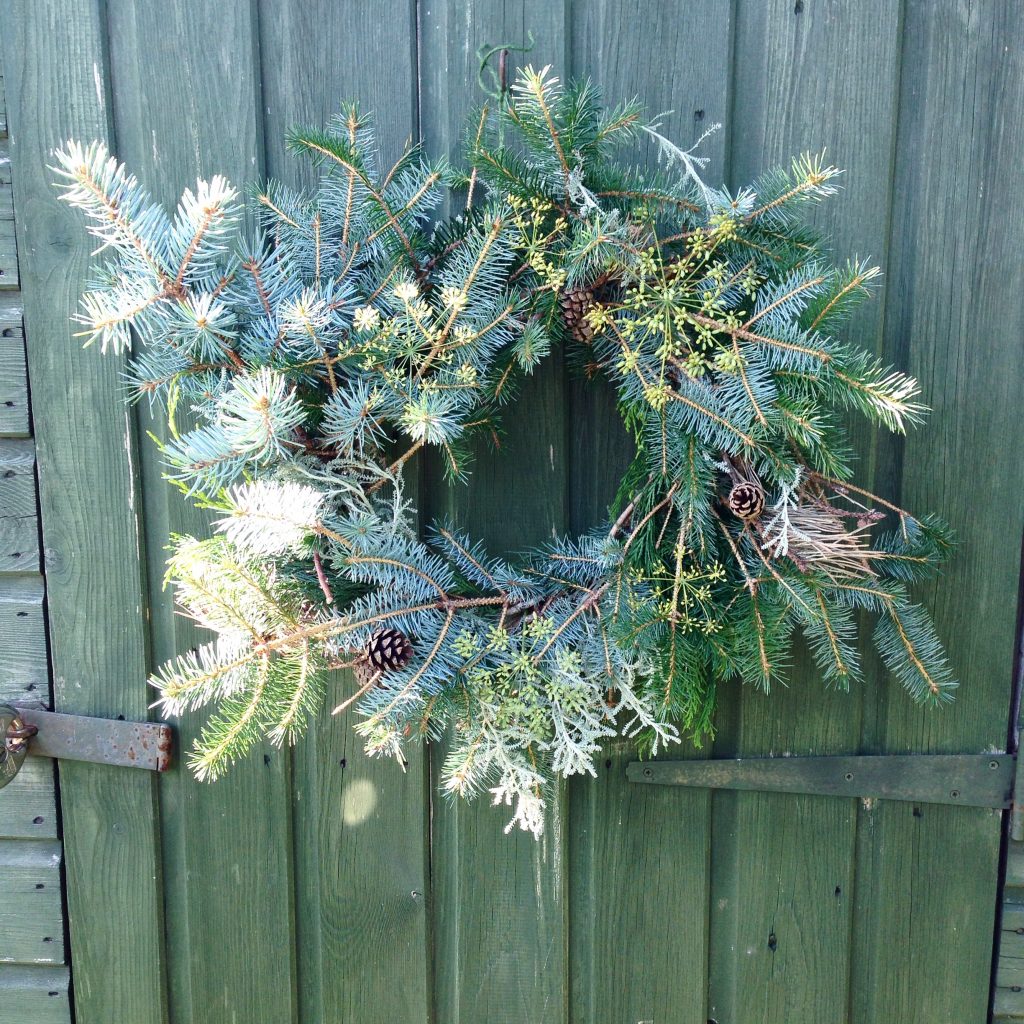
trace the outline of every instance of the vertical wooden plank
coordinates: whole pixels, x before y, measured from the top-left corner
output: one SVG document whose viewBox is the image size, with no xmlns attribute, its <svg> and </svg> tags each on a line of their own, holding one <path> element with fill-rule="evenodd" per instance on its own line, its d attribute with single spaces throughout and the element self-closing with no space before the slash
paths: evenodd
<svg viewBox="0 0 1024 1024">
<path fill-rule="evenodd" d="M 828 0 L 741 2 L 737 6 L 730 180 L 735 188 L 803 152 L 827 150 L 828 159 L 845 169 L 842 194 L 816 209 L 811 220 L 832 240 L 838 259 L 871 255 L 884 263 L 891 185 L 889 179 L 899 71 L 899 7 L 881 0 L 852 6 Z M 856 802 L 771 794 L 716 794 L 709 1018 L 723 1020 L 820 1024 L 846 1022 L 857 817 Z M 723 687 L 716 755 L 841 754 L 859 749 L 863 687 L 848 694 L 826 689 L 809 655 L 799 648 L 788 686 L 767 695 L 743 686 Z M 883 304 L 878 300 L 864 307 L 846 333 L 857 345 L 879 349 Z M 856 423 L 854 441 L 861 453 L 871 451 L 872 431 Z M 871 462 L 861 459 L 861 481 L 870 487 L 863 474 Z"/>
<path fill-rule="evenodd" d="M 392 761 L 366 757 L 351 714 L 332 718 L 325 712 L 293 752 L 299 1019 L 303 1021 L 381 1021 L 426 1022 L 430 1017 L 428 919 L 428 840 L 427 759 L 424 747 L 409 747 L 405 772 Z M 345 100 L 356 100 L 362 110 L 374 113 L 384 161 L 393 160 L 416 131 L 416 20 L 413 0 L 392 0 L 372 5 L 324 0 L 299 5 L 282 0 L 261 0 L 259 11 L 267 174 L 293 185 L 314 183 L 315 174 L 284 151 L 285 130 L 294 123 L 325 124 Z M 337 699 L 355 689 L 350 673 L 336 675 Z"/>
<path fill-rule="evenodd" d="M 1019 272 L 1019 240 L 1024 230 L 1024 211 L 1003 198 L 1019 194 L 1024 183 L 1019 157 L 1024 135 L 1024 21 L 1018 4 L 941 4 L 907 0 L 904 19 L 902 71 L 884 354 L 920 378 L 934 411 L 926 426 L 900 444 L 880 449 L 880 486 L 908 507 L 941 510 L 960 538 L 959 551 L 941 580 L 918 590 L 933 612 L 962 684 L 954 704 L 937 715 L 915 708 L 894 688 L 882 691 L 868 741 L 883 752 L 1003 750 L 1010 702 L 1024 482 L 1019 394 L 1024 305 Z M 863 823 L 858 885 L 857 951 L 851 1019 L 861 1024 L 887 1017 L 911 1023 L 985 1020 L 999 857 L 999 814 L 978 810 L 882 805 Z"/>
<path fill-rule="evenodd" d="M 5 1 L 0 7 L 12 156 L 19 214 L 17 225 L 36 428 L 56 707 L 67 712 L 145 719 L 147 713 L 146 658 L 132 433 L 120 409 L 119 360 L 82 352 L 67 320 L 84 282 L 91 246 L 77 218 L 57 202 L 47 168 L 52 147 L 69 136 L 109 138 L 110 120 L 103 6 L 90 0 L 68 0 L 62 3 Z M 60 774 L 71 943 L 75 947 L 76 1011 L 79 1024 L 107 1024 L 111 1019 L 156 1024 L 165 1019 L 161 902 L 158 884 L 159 847 L 154 810 L 155 786 L 149 774 L 69 762 Z M 34 668 L 45 681 L 45 651 Z"/>
<path fill-rule="evenodd" d="M 16 1005 L 24 1020 L 43 1018 L 68 1020 L 65 920 L 56 798 L 56 775 L 54 761 L 32 757 L 0 792 L 0 837 L 9 841 L 0 842 L 0 893 L 5 941 L 0 947 L 0 960 L 22 959 L 37 965 L 35 971 L 6 963 L 0 985 L 4 1003 Z M 0 440 L 0 582 L 16 573 L 25 575 L 13 585 L 24 592 L 26 582 L 41 597 L 38 620 L 25 608 L 17 608 L 14 631 L 23 653 L 34 653 L 38 659 L 35 669 L 45 680 L 37 699 L 51 702 L 48 674 L 48 651 L 42 626 L 39 501 L 36 483 L 34 443 L 29 439 L 28 373 L 25 357 L 20 293 L 9 293 L 0 307 L 0 434 L 22 435 L 22 440 Z M 0 84 L 0 244 L 14 253 L 14 209 L 4 86 Z M 10 592 L 2 593 L 0 607 L 9 614 L 12 607 L 3 600 Z M 39 972 L 38 965 L 45 962 L 54 965 Z M 11 840 L 50 840 L 33 844 Z M 13 680 L 3 680 L 0 690 L 6 689 Z M 19 945 L 25 955 L 14 956 Z M 62 975 L 63 983 L 53 984 Z"/>
<path fill-rule="evenodd" d="M 472 803 L 436 800 L 433 812 L 435 1018 L 446 1023 L 556 1021 L 566 1020 L 566 859 L 562 794 L 552 799 L 545 836 L 538 843 L 524 833 L 504 835 L 504 808 L 491 808 L 485 798 Z M 468 485 L 443 489 L 439 472 L 430 473 L 424 505 L 429 515 L 451 515 L 485 541 L 495 553 L 520 550 L 566 529 L 566 435 L 564 375 L 557 355 L 542 366 L 504 418 L 505 442 L 498 453 L 481 448 Z M 422 135 L 429 152 L 459 157 L 465 116 L 484 99 L 475 88 L 477 65 L 475 53 L 482 44 L 525 43 L 528 30 L 536 35 L 536 49 L 514 62 L 541 67 L 551 62 L 560 78 L 567 72 L 565 4 L 530 0 L 507 3 L 432 1 L 421 5 L 421 89 Z M 443 760 L 443 747 L 433 751 L 435 779 Z"/>
<path fill-rule="evenodd" d="M 289 778 L 287 753 L 265 745 L 215 784 L 197 784 L 182 764 L 161 782 L 162 819 L 172 1019 L 192 1024 L 230 1020 L 292 1020 L 295 1006 Z M 234 0 L 212 6 L 178 2 L 110 0 L 107 6 L 117 152 L 159 200 L 170 206 L 199 178 L 222 172 L 238 187 L 259 176 L 263 159 L 256 12 L 250 0 Z M 200 632 L 173 610 L 170 592 L 160 589 L 165 551 L 171 533 L 205 534 L 211 516 L 194 511 L 161 477 L 160 456 L 148 440 L 141 447 L 141 455 L 154 659 L 159 662 L 200 642 Z M 203 723 L 202 715 L 188 715 L 178 723 L 181 749 L 187 750 Z M 155 423 L 140 409 L 141 425 L 162 435 L 166 428 L 159 414 Z"/>
<path fill-rule="evenodd" d="M 21 298 L 18 294 L 0 297 L 0 437 L 27 437 L 29 433 L 27 370 L 24 347 Z"/>
<path fill-rule="evenodd" d="M 649 1020 L 701 1024 L 706 1022 L 710 823 L 711 798 L 708 792 L 631 785 L 625 778 L 625 765 L 636 756 L 632 743 L 615 743 L 607 749 L 598 780 L 574 778 L 569 789 L 571 1019 L 595 1023 Z M 661 131 L 687 146 L 709 126 L 726 120 L 729 105 L 731 2 L 717 0 L 649 6 L 639 19 L 635 10 L 612 0 L 572 7 L 572 74 L 598 84 L 609 104 L 640 95 L 652 119 L 664 111 Z M 584 532 L 603 521 L 634 449 L 616 409 L 614 391 L 608 382 L 573 379 L 570 384 L 570 522 L 573 533 Z M 706 172 L 712 184 L 722 182 L 726 135 L 721 132 L 706 140 L 701 152 L 712 159 Z M 655 163 L 651 144 L 642 144 L 628 159 Z M 695 753 L 689 745 L 665 753 L 673 759 Z"/>
</svg>

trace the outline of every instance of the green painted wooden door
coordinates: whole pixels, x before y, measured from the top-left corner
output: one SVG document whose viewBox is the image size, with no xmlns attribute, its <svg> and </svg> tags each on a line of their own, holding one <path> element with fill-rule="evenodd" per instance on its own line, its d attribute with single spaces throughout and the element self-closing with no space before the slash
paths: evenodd
<svg viewBox="0 0 1024 1024">
<path fill-rule="evenodd" d="M 964 684 L 956 705 L 939 713 L 916 709 L 870 658 L 870 682 L 850 695 L 826 690 L 800 657 L 789 688 L 768 697 L 736 685 L 722 692 L 715 756 L 1004 751 L 1011 700 L 1024 474 L 1019 403 L 1024 294 L 1021 284 L 1024 11 L 1002 0 L 675 0 L 647 5 L 611 0 L 240 0 L 1 0 L 0 15 L 46 554 L 55 705 L 70 712 L 146 717 L 148 668 L 197 641 L 159 586 L 166 537 L 200 522 L 161 479 L 146 412 L 118 407 L 118 360 L 80 352 L 67 323 L 89 259 L 85 232 L 55 201 L 45 168 L 50 148 L 68 136 L 104 138 L 168 203 L 198 175 L 299 178 L 284 152 L 283 133 L 292 122 L 324 120 L 348 96 L 375 111 L 392 154 L 411 135 L 435 152 L 456 152 L 463 115 L 475 101 L 476 47 L 536 35 L 532 63 L 596 79 L 612 100 L 641 94 L 672 136 L 686 142 L 719 121 L 726 127 L 707 142 L 711 176 L 736 184 L 802 150 L 824 148 L 848 172 L 844 197 L 821 213 L 841 252 L 873 255 L 887 270 L 882 297 L 855 322 L 857 341 L 921 378 L 936 412 L 905 442 L 861 432 L 861 482 L 912 507 L 942 509 L 961 536 L 960 553 L 942 582 L 924 590 Z M 543 842 L 502 834 L 503 817 L 486 806 L 443 803 L 433 784 L 443 748 L 411 750 L 406 771 L 367 760 L 346 722 L 326 719 L 293 751 L 264 750 L 212 787 L 176 771 L 158 780 L 122 770 L 67 764 L 60 772 L 76 1024 L 436 1022 L 440 1024 L 842 1024 L 974 1024 L 988 1017 L 1002 822 L 999 811 L 761 793 L 724 794 L 632 785 L 624 776 L 629 750 L 610 747 L 599 779 L 574 782 L 558 795 Z M 630 451 L 607 394 L 572 377 L 555 356 L 509 415 L 504 450 L 480 457 L 468 486 L 450 491 L 430 463 L 418 470 L 425 513 L 452 513 L 500 550 L 599 520 Z M 186 745 L 198 722 L 179 725 Z"/>
</svg>

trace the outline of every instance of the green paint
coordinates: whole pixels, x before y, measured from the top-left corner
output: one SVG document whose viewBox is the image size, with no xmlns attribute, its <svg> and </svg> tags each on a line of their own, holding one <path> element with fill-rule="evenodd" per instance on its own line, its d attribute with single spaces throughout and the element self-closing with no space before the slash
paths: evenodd
<svg viewBox="0 0 1024 1024">
<path fill-rule="evenodd" d="M 32 440 L 0 440 L 0 573 L 38 573 L 41 567 L 40 562 L 37 497 L 35 483 L 35 462 Z"/>
<path fill-rule="evenodd" d="M 3 938 L 0 947 L 0 963 L 64 964 L 64 942 L 60 876 L 61 854 L 60 846 L 55 840 L 0 841 L 0 934 Z"/>
<path fill-rule="evenodd" d="M 564 794 L 554 796 L 548 827 L 540 843 L 523 834 L 503 835 L 504 818 L 483 797 L 470 806 L 434 796 L 432 847 L 434 926 L 434 1010 L 437 1020 L 512 1022 L 537 1019 L 556 1024 L 567 1019 L 566 954 L 568 940 L 566 879 L 567 855 Z M 504 438 L 497 453 L 481 443 L 476 451 L 469 485 L 445 487 L 439 463 L 428 463 L 421 510 L 425 519 L 451 516 L 493 551 L 518 550 L 566 529 L 566 419 L 564 375 L 556 358 L 524 385 L 519 401 L 503 415 Z M 550 62 L 563 69 L 567 58 L 566 9 L 537 0 L 508 5 L 472 4 L 444 0 L 421 7 L 421 134 L 429 153 L 458 156 L 466 115 L 484 99 L 476 91 L 477 49 L 485 43 L 525 41 L 528 27 L 537 39 L 536 49 L 521 60 L 539 67 Z M 442 743 L 432 753 L 431 773 L 435 786 L 446 751 Z"/>
<path fill-rule="evenodd" d="M 637 787 L 626 779 L 626 766 L 636 755 L 628 744 L 611 745 L 599 767 L 599 779 L 575 778 L 569 787 L 570 925 L 570 1019 L 605 1024 L 645 1020 L 702 1023 L 707 1020 L 708 906 L 710 895 L 711 796 L 708 792 Z M 661 132 L 688 145 L 729 115 L 731 4 L 722 0 L 704 0 L 686 5 L 648 5 L 640 18 L 634 6 L 605 0 L 574 7 L 571 25 L 571 68 L 574 75 L 593 77 L 610 103 L 641 95 L 652 113 L 667 111 Z M 603 520 L 634 450 L 614 406 L 612 388 L 602 380 L 588 381 L 572 372 L 568 387 L 570 531 L 584 531 Z M 707 169 L 711 181 L 723 179 L 727 137 L 720 131 L 705 141 L 701 152 L 712 159 Z M 664 753 L 666 757 L 700 756 L 694 749 L 674 747 Z M 656 154 L 649 144 L 640 158 L 653 163 Z M 694 46 L 696 25 L 705 26 L 700 44 Z"/>
<path fill-rule="evenodd" d="M 57 838 L 57 818 L 55 800 L 54 769 L 52 761 L 41 758 L 27 758 L 15 778 L 0 790 L 0 839 L 15 838 Z"/>
<path fill-rule="evenodd" d="M 365 755 L 350 717 L 324 715 L 293 754 L 293 835 L 299 1020 L 354 1021 L 363 1018 L 424 1023 L 430 1017 L 427 759 L 423 749 L 411 744 L 406 769 Z M 341 18 L 332 0 L 312 0 L 303 4 L 274 0 L 261 6 L 264 121 L 267 173 L 295 185 L 312 182 L 314 174 L 285 153 L 284 136 L 289 126 L 322 122 L 334 115 L 342 99 L 355 99 L 363 110 L 374 111 L 385 159 L 394 159 L 415 131 L 415 21 L 409 0 L 349 5 Z M 350 673 L 337 673 L 329 693 L 328 708 L 337 704 L 357 688 Z M 360 40 L 360 59 L 338 59 L 352 50 L 354 38 Z M 308 75 L 311 64 L 320 75 Z"/>
<path fill-rule="evenodd" d="M 97 418 L 92 410 L 119 404 L 118 360 L 101 361 L 82 351 L 68 319 L 83 285 L 91 248 L 59 206 L 45 170 L 54 141 L 73 135 L 107 137 L 109 126 L 105 22 L 100 5 L 86 0 L 59 5 L 5 1 L 0 13 L 13 173 L 17 186 L 18 229 L 32 391 L 44 543 L 47 549 L 47 591 L 57 709 L 69 712 L 145 718 L 149 699 L 144 682 L 146 663 L 132 470 L 127 460 L 124 415 Z M 76 1012 L 79 1024 L 107 1024 L 112 1020 L 157 1024 L 162 1021 L 163 955 L 154 782 L 148 775 L 71 762 L 61 769 L 61 784 L 70 938 L 76 949 Z M 41 588 L 33 578 L 38 604 L 8 604 L 4 599 L 13 580 L 0 580 L 0 651 L 12 644 L 15 688 L 47 698 L 45 645 L 40 630 L 27 644 L 26 627 L 42 627 Z"/>
<path fill-rule="evenodd" d="M 70 1024 L 71 1016 L 69 993 L 69 972 L 67 967 L 0 965 L 0 1024 Z"/>
<path fill-rule="evenodd" d="M 30 436 L 28 378 L 22 324 L 22 298 L 16 287 L 19 282 L 14 230 L 14 209 L 4 81 L 0 71 L 0 288 L 0 374 L 0 693 L 5 699 L 50 704 L 51 698 L 43 609 L 43 592 L 35 454 Z M 70 1018 L 69 983 L 62 890 L 55 768 L 51 760 L 31 758 L 0 792 L 0 955 L 0 989 L 0 1023 L 17 1020 L 38 1024 L 67 1024 Z M 10 961 L 31 961 L 31 966 Z"/>
<path fill-rule="evenodd" d="M 977 753 L 1003 748 L 1009 703 L 1022 487 L 1019 346 L 1024 307 L 1012 277 L 1023 215 L 1000 197 L 1021 191 L 1023 18 L 1009 5 L 980 5 L 962 22 L 953 4 L 696 0 L 640 9 L 608 0 L 573 5 L 396 0 L 380 5 L 231 0 L 222 4 L 0 2 L 54 657 L 60 710 L 144 717 L 146 667 L 196 642 L 159 587 L 166 534 L 198 523 L 161 479 L 157 453 L 144 441 L 133 478 L 124 458 L 143 426 L 115 411 L 116 361 L 79 353 L 66 320 L 80 287 L 89 244 L 54 201 L 44 168 L 48 148 L 69 135 L 106 137 L 166 201 L 200 174 L 227 172 L 237 183 L 285 171 L 281 135 L 289 123 L 323 119 L 347 96 L 378 112 L 387 147 L 419 133 L 433 152 L 456 151 L 480 43 L 538 38 L 529 62 L 595 78 L 611 100 L 642 94 L 669 134 L 688 142 L 717 120 L 729 125 L 705 143 L 712 177 L 740 181 L 793 154 L 823 147 L 847 171 L 845 197 L 827 208 L 838 251 L 875 255 L 887 272 L 884 298 L 860 312 L 855 337 L 921 378 L 937 413 L 904 443 L 860 433 L 861 483 L 917 507 L 942 509 L 957 526 L 962 550 L 941 583 L 925 591 L 964 683 L 955 706 L 938 713 L 917 710 L 876 665 L 856 694 L 826 692 L 801 656 L 788 689 L 768 696 L 731 686 L 723 693 L 714 756 Z M 544 842 L 501 834 L 502 818 L 485 804 L 451 807 L 434 792 L 443 749 L 411 752 L 408 772 L 365 759 L 346 719 L 325 719 L 291 756 L 269 748 L 214 787 L 70 764 L 61 772 L 78 1024 L 249 1021 L 619 1022 L 624 1020 L 777 1024 L 950 1024 L 985 1020 L 996 896 L 1000 814 L 986 810 L 760 793 L 714 793 L 628 783 L 626 747 L 609 748 L 598 780 L 577 780 L 556 798 Z M 448 489 L 428 464 L 420 495 L 425 515 L 454 514 L 499 551 L 599 522 L 631 450 L 603 385 L 573 378 L 554 357 L 507 415 L 502 450 L 480 452 L 469 487 Z M 41 585 L 33 576 L 0 577 L 0 698 L 47 692 Z M 18 377 L 19 337 L 0 337 L 1 435 L 27 436 L 26 392 Z M 16 329 L 16 303 L 0 296 L 0 327 Z M 1010 1015 L 1011 986 L 1000 983 L 996 1009 Z M 130 497 L 142 512 L 141 566 Z M 673 750 L 668 757 L 711 757 L 711 751 Z M 353 682 L 339 675 L 334 696 L 346 696 Z M 1008 944 L 1000 978 L 1016 969 Z"/>
</svg>

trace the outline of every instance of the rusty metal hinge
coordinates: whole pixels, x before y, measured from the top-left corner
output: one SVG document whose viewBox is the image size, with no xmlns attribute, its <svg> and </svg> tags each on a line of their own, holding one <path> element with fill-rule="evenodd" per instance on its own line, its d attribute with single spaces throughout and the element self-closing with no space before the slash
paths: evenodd
<svg viewBox="0 0 1024 1024">
<path fill-rule="evenodd" d="M 4 739 L 0 749 L 0 789 L 15 776 L 26 755 L 32 755 L 145 769 L 161 772 L 170 768 L 173 735 L 170 726 L 164 723 L 140 722 L 62 714 L 27 706 L 0 705 L 0 735 Z"/>
<path fill-rule="evenodd" d="M 638 783 L 705 788 L 884 799 L 995 808 L 1009 808 L 1013 799 L 1016 757 L 1003 753 L 970 755 L 877 755 L 810 757 L 778 757 L 676 761 L 633 762 L 627 766 L 627 778 Z"/>
<path fill-rule="evenodd" d="M 1014 792 L 1010 818 L 1010 838 L 1016 841 L 1024 840 L 1024 777 L 1024 759 L 1018 751 L 1017 763 L 1013 786 Z"/>
</svg>

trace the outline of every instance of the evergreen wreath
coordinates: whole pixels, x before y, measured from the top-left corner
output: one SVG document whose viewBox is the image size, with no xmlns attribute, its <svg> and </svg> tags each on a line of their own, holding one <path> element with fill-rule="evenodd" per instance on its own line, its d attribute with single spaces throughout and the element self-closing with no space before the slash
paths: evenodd
<svg viewBox="0 0 1024 1024">
<path fill-rule="evenodd" d="M 852 409 L 898 433 L 922 418 L 917 382 L 836 336 L 851 306 L 868 292 L 879 270 L 859 261 L 836 267 L 799 217 L 803 207 L 835 193 L 836 169 L 809 155 L 735 193 L 709 187 L 700 176 L 705 161 L 662 137 L 635 102 L 607 109 L 590 83 L 570 85 L 528 67 L 469 123 L 466 173 L 409 148 L 389 170 L 380 166 L 371 120 L 349 105 L 325 130 L 294 129 L 289 148 L 324 168 L 317 190 L 306 194 L 269 181 L 250 195 L 247 232 L 238 193 L 220 176 L 185 193 L 171 218 L 100 144 L 67 143 L 56 156 L 65 201 L 83 210 L 109 257 L 83 299 L 84 336 L 118 352 L 136 345 L 126 373 L 130 394 L 166 410 L 170 438 L 161 446 L 169 480 L 216 517 L 212 538 L 175 537 L 167 571 L 182 609 L 217 638 L 159 669 L 152 681 L 170 715 L 217 704 L 189 760 L 197 776 L 213 779 L 258 740 L 291 741 L 322 704 L 330 670 L 353 667 L 357 686 L 337 710 L 356 704 L 368 752 L 398 755 L 406 739 L 452 737 L 442 783 L 449 793 L 467 795 L 484 788 L 513 809 L 510 825 L 541 833 L 546 795 L 555 777 L 589 772 L 606 737 L 635 737 L 650 753 L 688 733 L 698 739 L 711 732 L 716 681 L 736 677 L 764 688 L 784 676 L 794 628 L 800 627 L 826 682 L 845 688 L 859 677 L 856 618 L 876 613 L 875 643 L 891 673 L 920 701 L 945 702 L 955 685 L 929 617 L 908 595 L 908 585 L 933 573 L 950 546 L 948 531 L 936 517 L 918 518 L 855 485 L 841 413 Z M 587 374 L 611 381 L 637 450 L 606 525 L 580 537 L 559 539 L 516 560 L 495 557 L 451 522 L 434 523 L 421 537 L 402 471 L 421 448 L 437 448 L 455 481 L 466 475 L 470 439 L 492 428 L 520 379 L 563 341 L 578 349 Z M 648 136 L 657 141 L 662 169 L 650 173 L 616 157 Z M 434 211 L 457 196 L 465 211 L 437 224 Z M 199 425 L 178 429 L 183 408 Z"/>
</svg>

